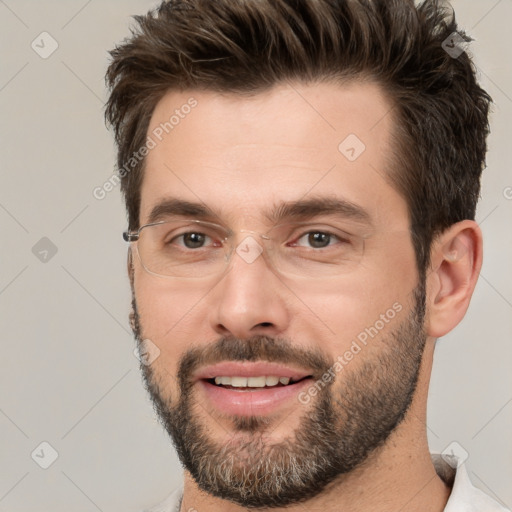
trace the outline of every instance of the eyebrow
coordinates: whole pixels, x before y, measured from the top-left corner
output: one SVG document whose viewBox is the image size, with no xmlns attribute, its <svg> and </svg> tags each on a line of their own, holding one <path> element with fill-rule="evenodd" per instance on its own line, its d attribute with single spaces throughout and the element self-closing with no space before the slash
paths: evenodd
<svg viewBox="0 0 512 512">
<path fill-rule="evenodd" d="M 350 201 L 335 197 L 320 197 L 313 197 L 306 200 L 301 200 L 285 202 L 281 202 L 271 210 L 263 213 L 270 222 L 277 223 L 283 220 L 308 220 L 318 216 L 325 215 L 336 216 L 357 221 L 365 224 L 372 225 L 370 213 L 362 207 Z"/>
<path fill-rule="evenodd" d="M 148 218 L 148 223 L 157 222 L 171 216 L 194 217 L 205 219 L 217 219 L 220 217 L 203 203 L 197 203 L 175 198 L 167 198 L 162 200 L 152 208 Z"/>
<path fill-rule="evenodd" d="M 270 209 L 263 212 L 263 216 L 271 223 L 278 223 L 285 220 L 309 220 L 322 215 L 335 216 L 356 221 L 371 226 L 371 216 L 363 207 L 347 200 L 335 197 L 325 197 L 321 196 L 293 201 L 283 201 L 275 205 Z M 220 221 L 220 215 L 203 203 L 190 201 L 174 198 L 167 198 L 162 200 L 153 207 L 148 218 L 148 223 L 158 222 L 168 217 L 176 216 Z"/>
</svg>

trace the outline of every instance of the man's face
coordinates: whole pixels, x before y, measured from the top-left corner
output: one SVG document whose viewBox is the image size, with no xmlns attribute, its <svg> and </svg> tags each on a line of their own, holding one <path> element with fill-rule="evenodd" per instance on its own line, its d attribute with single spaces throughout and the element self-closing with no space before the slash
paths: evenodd
<svg viewBox="0 0 512 512">
<path fill-rule="evenodd" d="M 141 365 L 148 389 L 185 467 L 202 490 L 245 506 L 282 506 L 316 495 L 328 484 L 368 459 L 402 420 L 413 396 L 425 340 L 423 329 L 423 282 L 419 284 L 405 201 L 383 178 L 389 171 L 391 121 L 390 106 L 376 85 L 356 83 L 349 85 L 280 86 L 252 98 L 195 91 L 168 93 L 154 110 L 148 133 L 158 144 L 149 152 L 141 194 L 141 226 L 149 222 L 157 206 L 174 199 L 195 203 L 214 212 L 215 219 L 188 213 L 187 218 L 217 222 L 234 233 L 234 248 L 247 238 L 244 229 L 266 234 L 277 223 L 264 215 L 286 204 L 327 199 L 348 203 L 355 208 L 334 213 L 318 209 L 299 219 L 288 213 L 279 223 L 301 220 L 318 232 L 330 225 L 353 234 L 365 247 L 356 263 L 327 277 L 323 273 L 283 274 L 273 267 L 265 252 L 254 259 L 243 258 L 243 251 L 233 253 L 226 273 L 202 278 L 167 278 L 146 273 L 137 255 L 133 254 L 134 328 L 138 342 L 148 338 L 161 352 L 151 365 Z M 277 401 L 278 389 L 228 389 L 195 377 L 207 367 L 225 361 L 278 363 L 308 378 L 290 386 L 284 397 Z M 309 250 L 324 249 L 306 235 L 299 242 Z M 168 135 L 160 127 L 179 109 Z M 192 108 L 182 108 L 192 97 L 198 103 Z M 169 212 L 162 208 L 158 220 L 167 220 Z"/>
</svg>

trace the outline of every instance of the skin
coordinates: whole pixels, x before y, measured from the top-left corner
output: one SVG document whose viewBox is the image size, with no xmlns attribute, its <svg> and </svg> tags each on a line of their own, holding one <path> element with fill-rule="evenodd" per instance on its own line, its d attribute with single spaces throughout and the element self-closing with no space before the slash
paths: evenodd
<svg viewBox="0 0 512 512">
<path fill-rule="evenodd" d="M 311 197 L 338 196 L 362 207 L 369 213 L 373 228 L 360 266 L 328 283 L 308 283 L 284 279 L 271 270 L 262 257 L 250 264 L 235 256 L 228 273 L 221 279 L 182 284 L 146 273 L 137 257 L 132 258 L 131 278 L 143 338 L 150 339 L 160 350 L 160 356 L 150 365 L 163 401 L 179 400 L 180 389 L 177 377 L 181 357 L 192 346 L 203 349 L 220 337 L 229 336 L 245 339 L 258 335 L 286 338 L 298 347 L 320 354 L 332 361 L 349 349 L 355 337 L 397 302 L 404 308 L 383 330 L 382 339 L 411 313 L 415 304 L 411 295 L 420 283 L 409 232 L 409 218 L 406 201 L 386 180 L 387 162 L 392 150 L 389 142 L 393 126 L 389 102 L 378 85 L 369 83 L 325 84 L 283 84 L 250 98 L 198 90 L 166 93 L 153 112 L 148 134 L 193 96 L 199 104 L 148 154 L 141 192 L 140 222 L 146 224 L 153 206 L 163 199 L 172 197 L 203 203 L 216 212 L 219 221 L 236 231 L 242 229 L 266 232 L 271 226 L 261 212 L 281 200 L 290 201 Z M 435 340 L 457 326 L 467 310 L 482 261 L 482 236 L 476 223 L 468 220 L 453 225 L 434 241 L 426 282 L 425 346 L 416 389 L 406 416 L 380 448 L 372 452 L 368 459 L 308 501 L 287 507 L 286 511 L 375 510 L 442 511 L 451 492 L 436 474 L 429 455 L 425 425 L 427 397 Z M 221 445 L 248 435 L 235 430 L 235 422 L 211 409 L 197 389 L 193 390 L 195 420 L 208 429 L 209 440 Z M 235 512 L 248 509 L 202 491 L 186 470 L 182 510 Z M 299 427 L 312 406 L 295 403 L 271 416 L 265 442 L 278 443 Z M 340 374 L 331 389 L 341 391 L 346 375 L 357 372 L 367 360 L 376 359 L 385 347 L 373 342 L 347 365 L 347 372 Z M 356 134 L 367 148 L 353 163 L 337 149 L 348 134 Z M 237 242 L 245 237 L 239 232 Z"/>
</svg>

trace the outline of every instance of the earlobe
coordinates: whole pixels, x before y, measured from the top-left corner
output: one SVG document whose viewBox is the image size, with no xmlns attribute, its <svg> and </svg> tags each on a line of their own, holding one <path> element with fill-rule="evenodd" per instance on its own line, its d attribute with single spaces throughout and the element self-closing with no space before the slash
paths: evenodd
<svg viewBox="0 0 512 512">
<path fill-rule="evenodd" d="M 427 277 L 427 302 L 429 313 L 426 327 L 428 335 L 437 338 L 450 332 L 463 318 L 466 312 L 478 278 L 482 262 L 482 234 L 476 221 L 466 220 L 455 224 L 442 233 L 433 244 L 431 254 L 431 267 Z"/>
</svg>

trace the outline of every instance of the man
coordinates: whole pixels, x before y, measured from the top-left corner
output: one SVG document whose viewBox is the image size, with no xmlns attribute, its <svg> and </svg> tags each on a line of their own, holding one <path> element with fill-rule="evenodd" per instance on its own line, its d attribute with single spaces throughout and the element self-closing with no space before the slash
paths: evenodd
<svg viewBox="0 0 512 512">
<path fill-rule="evenodd" d="M 185 468 L 184 485 L 153 511 L 232 512 L 253 509 L 300 511 L 499 511 L 502 507 L 470 484 L 464 466 L 429 454 L 426 432 L 426 404 L 435 340 L 455 328 L 466 312 L 482 263 L 482 235 L 474 219 L 486 149 L 490 97 L 477 85 L 471 61 L 460 45 L 469 38 L 460 32 L 450 11 L 433 0 L 415 6 L 412 0 L 193 0 L 162 3 L 158 10 L 137 19 L 139 26 L 130 39 L 114 50 L 106 78 L 111 91 L 106 113 L 119 145 L 118 165 L 129 218 L 129 273 L 133 294 L 132 326 L 141 352 L 141 367 L 149 394 Z"/>
</svg>

